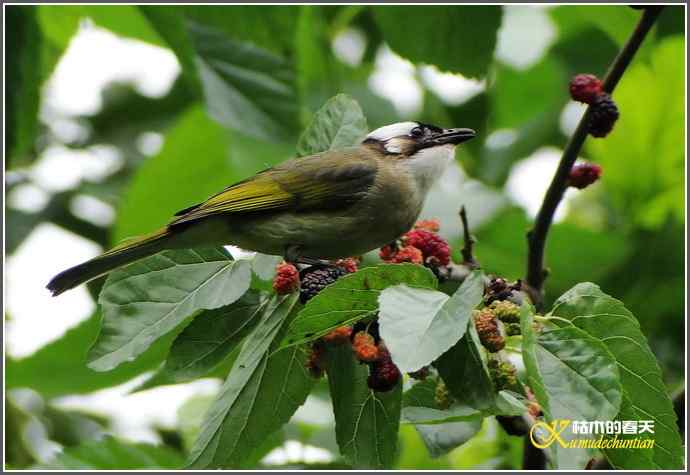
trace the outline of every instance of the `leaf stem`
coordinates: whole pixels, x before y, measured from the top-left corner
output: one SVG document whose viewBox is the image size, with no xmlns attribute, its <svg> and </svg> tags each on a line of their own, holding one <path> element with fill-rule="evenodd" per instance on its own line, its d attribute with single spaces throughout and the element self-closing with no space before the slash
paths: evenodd
<svg viewBox="0 0 690 475">
<path fill-rule="evenodd" d="M 543 322 L 548 323 L 552 321 L 561 321 L 569 325 L 573 325 L 571 321 L 561 317 L 551 316 L 547 316 L 549 317 L 536 315 L 533 317 L 535 321 L 539 321 Z"/>
<path fill-rule="evenodd" d="M 588 107 L 564 150 L 559 164 L 536 217 L 534 226 L 527 234 L 528 245 L 527 268 L 526 282 L 529 287 L 530 293 L 538 310 L 543 306 L 543 283 L 548 273 L 544 267 L 544 254 L 547 235 L 553 220 L 553 216 L 565 193 L 569 173 L 584 143 L 588 133 L 588 125 L 592 111 L 592 107 Z M 648 33 L 662 10 L 664 6 L 649 6 L 644 9 L 641 19 L 625 45 L 614 60 L 603 81 L 603 90 L 612 93 Z"/>
</svg>

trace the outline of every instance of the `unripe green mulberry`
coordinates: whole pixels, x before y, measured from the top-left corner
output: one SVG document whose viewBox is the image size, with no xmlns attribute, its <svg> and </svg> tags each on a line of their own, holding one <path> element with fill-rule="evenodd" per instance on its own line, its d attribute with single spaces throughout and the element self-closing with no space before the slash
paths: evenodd
<svg viewBox="0 0 690 475">
<path fill-rule="evenodd" d="M 498 358 L 489 358 L 488 365 L 490 375 L 497 389 L 500 390 L 509 389 L 515 387 L 517 384 L 516 368 L 510 362 L 502 360 Z"/>
<path fill-rule="evenodd" d="M 496 317 L 500 320 L 505 323 L 519 323 L 520 319 L 520 310 L 518 306 L 513 303 L 509 301 L 494 301 L 489 307 L 493 312 Z"/>
<path fill-rule="evenodd" d="M 435 390 L 435 401 L 438 406 L 438 408 L 443 410 L 447 409 L 452 405 L 453 399 L 445 384 L 443 380 L 439 379 L 438 383 Z"/>
</svg>

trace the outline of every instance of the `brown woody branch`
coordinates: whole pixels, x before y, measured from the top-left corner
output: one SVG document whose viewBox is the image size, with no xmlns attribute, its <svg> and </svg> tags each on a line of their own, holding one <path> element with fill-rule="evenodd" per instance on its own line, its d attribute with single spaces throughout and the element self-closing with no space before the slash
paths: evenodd
<svg viewBox="0 0 690 475">
<path fill-rule="evenodd" d="M 459 213 L 463 227 L 464 245 L 461 250 L 461 254 L 463 258 L 463 264 L 464 264 L 471 268 L 479 268 L 479 264 L 474 257 L 473 252 L 473 246 L 475 241 L 470 232 L 466 210 L 465 206 L 463 205 Z"/>
</svg>

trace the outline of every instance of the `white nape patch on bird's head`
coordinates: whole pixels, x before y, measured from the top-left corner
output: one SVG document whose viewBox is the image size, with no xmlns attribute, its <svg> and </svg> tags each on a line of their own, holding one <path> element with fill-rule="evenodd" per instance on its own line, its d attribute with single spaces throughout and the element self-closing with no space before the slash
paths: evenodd
<svg viewBox="0 0 690 475">
<path fill-rule="evenodd" d="M 423 194 L 427 193 L 435 181 L 437 181 L 443 174 L 448 166 L 454 158 L 455 152 L 455 145 L 448 144 L 420 150 L 405 161 L 406 165 L 413 176 Z"/>
<path fill-rule="evenodd" d="M 384 126 L 374 130 L 367 135 L 366 139 L 373 139 L 378 141 L 385 142 L 395 137 L 404 136 L 409 135 L 412 129 L 419 126 L 419 123 L 411 121 L 401 122 Z"/>
</svg>

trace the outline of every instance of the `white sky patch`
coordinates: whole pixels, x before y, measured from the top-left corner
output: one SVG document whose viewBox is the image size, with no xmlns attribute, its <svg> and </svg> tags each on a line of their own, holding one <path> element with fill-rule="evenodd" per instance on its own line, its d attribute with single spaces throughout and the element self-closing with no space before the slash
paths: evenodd
<svg viewBox="0 0 690 475">
<path fill-rule="evenodd" d="M 561 131 L 568 137 L 572 136 L 576 129 L 579 122 L 586 110 L 587 105 L 573 101 L 569 101 L 565 106 L 560 116 L 559 123 Z"/>
<path fill-rule="evenodd" d="M 104 29 L 84 23 L 69 45 L 64 55 L 46 86 L 46 107 L 68 116 L 86 115 L 95 114 L 102 107 L 101 92 L 108 83 L 113 81 L 132 82 L 139 93 L 152 97 L 160 97 L 167 93 L 180 72 L 180 66 L 174 54 L 169 50 L 132 39 L 123 39 Z"/>
<path fill-rule="evenodd" d="M 543 147 L 534 152 L 531 156 L 517 163 L 512 169 L 506 185 L 507 192 L 515 201 L 525 209 L 531 218 L 535 217 L 540 207 L 545 193 L 551 181 L 561 157 L 562 151 L 553 147 Z M 566 216 L 569 204 L 574 196 L 575 190 L 567 189 L 563 199 L 556 211 L 554 217 L 554 222 L 560 222 Z"/>
<path fill-rule="evenodd" d="M 34 182 L 46 190 L 57 192 L 68 190 L 75 187 L 83 179 L 94 182 L 99 182 L 120 168 L 123 160 L 118 149 L 111 146 L 99 145 L 80 150 L 73 150 L 61 145 L 52 145 L 45 150 L 39 159 L 28 172 Z"/>
<path fill-rule="evenodd" d="M 31 213 L 40 211 L 46 206 L 50 198 L 50 195 L 40 188 L 30 183 L 18 185 L 8 194 L 7 199 L 10 206 L 15 209 Z"/>
<path fill-rule="evenodd" d="M 220 381 L 216 379 L 201 379 L 190 383 L 158 387 L 132 394 L 127 394 L 146 380 L 152 374 L 146 373 L 118 386 L 94 392 L 90 394 L 66 396 L 54 400 L 55 406 L 66 409 L 83 411 L 110 417 L 114 434 L 124 439 L 136 442 L 160 443 L 160 439 L 152 429 L 153 427 L 174 428 L 177 422 L 177 411 L 189 398 L 201 395 L 215 395 L 220 387 Z"/>
<path fill-rule="evenodd" d="M 517 132 L 513 129 L 499 129 L 492 132 L 487 138 L 485 143 L 488 148 L 494 149 L 498 149 L 507 147 L 513 144 L 517 138 Z"/>
<path fill-rule="evenodd" d="M 397 55 L 388 46 L 382 46 L 377 53 L 375 63 L 375 69 L 368 82 L 371 90 L 380 96 L 390 100 L 398 111 L 404 117 L 414 115 L 420 111 L 423 103 L 423 91 L 415 76 L 415 68 L 413 64 Z"/>
<path fill-rule="evenodd" d="M 303 444 L 299 441 L 289 440 L 284 445 L 273 450 L 263 458 L 261 462 L 267 465 L 282 465 L 301 462 L 310 463 L 328 463 L 335 459 L 333 455 L 330 451 L 317 447 Z"/>
<path fill-rule="evenodd" d="M 159 133 L 155 132 L 144 132 L 137 137 L 137 148 L 139 152 L 146 156 L 153 156 L 157 154 L 161 149 L 163 145 L 164 139 L 163 135 Z"/>
<path fill-rule="evenodd" d="M 463 75 L 439 71 L 435 66 L 421 66 L 420 71 L 421 79 L 424 85 L 441 99 L 445 103 L 449 105 L 460 105 L 480 93 L 485 89 L 485 80 L 478 81 L 474 79 L 466 78 Z"/>
<path fill-rule="evenodd" d="M 44 223 L 38 226 L 34 231 L 7 260 L 5 278 L 6 310 L 10 318 L 6 323 L 6 341 L 8 354 L 16 358 L 29 355 L 47 343 L 60 337 L 69 329 L 90 316 L 94 310 L 95 306 L 83 285 L 54 298 L 45 287 L 49 280 L 60 271 L 96 256 L 101 250 L 98 245 L 51 224 Z"/>
<path fill-rule="evenodd" d="M 358 28 L 346 28 L 335 36 L 332 43 L 332 48 L 334 53 L 337 58 L 346 64 L 355 67 L 361 63 L 366 47 L 366 37 Z"/>
<path fill-rule="evenodd" d="M 92 223 L 98 226 L 105 227 L 110 225 L 114 222 L 115 216 L 115 211 L 112 206 L 92 196 L 82 194 L 74 197 L 70 204 L 70 211 L 76 216 Z"/>
<path fill-rule="evenodd" d="M 554 40 L 556 36 L 556 29 L 543 6 L 529 5 L 504 5 L 502 25 L 498 31 L 497 43 L 495 54 L 497 59 L 517 69 L 524 70 L 537 63 Z"/>
</svg>

